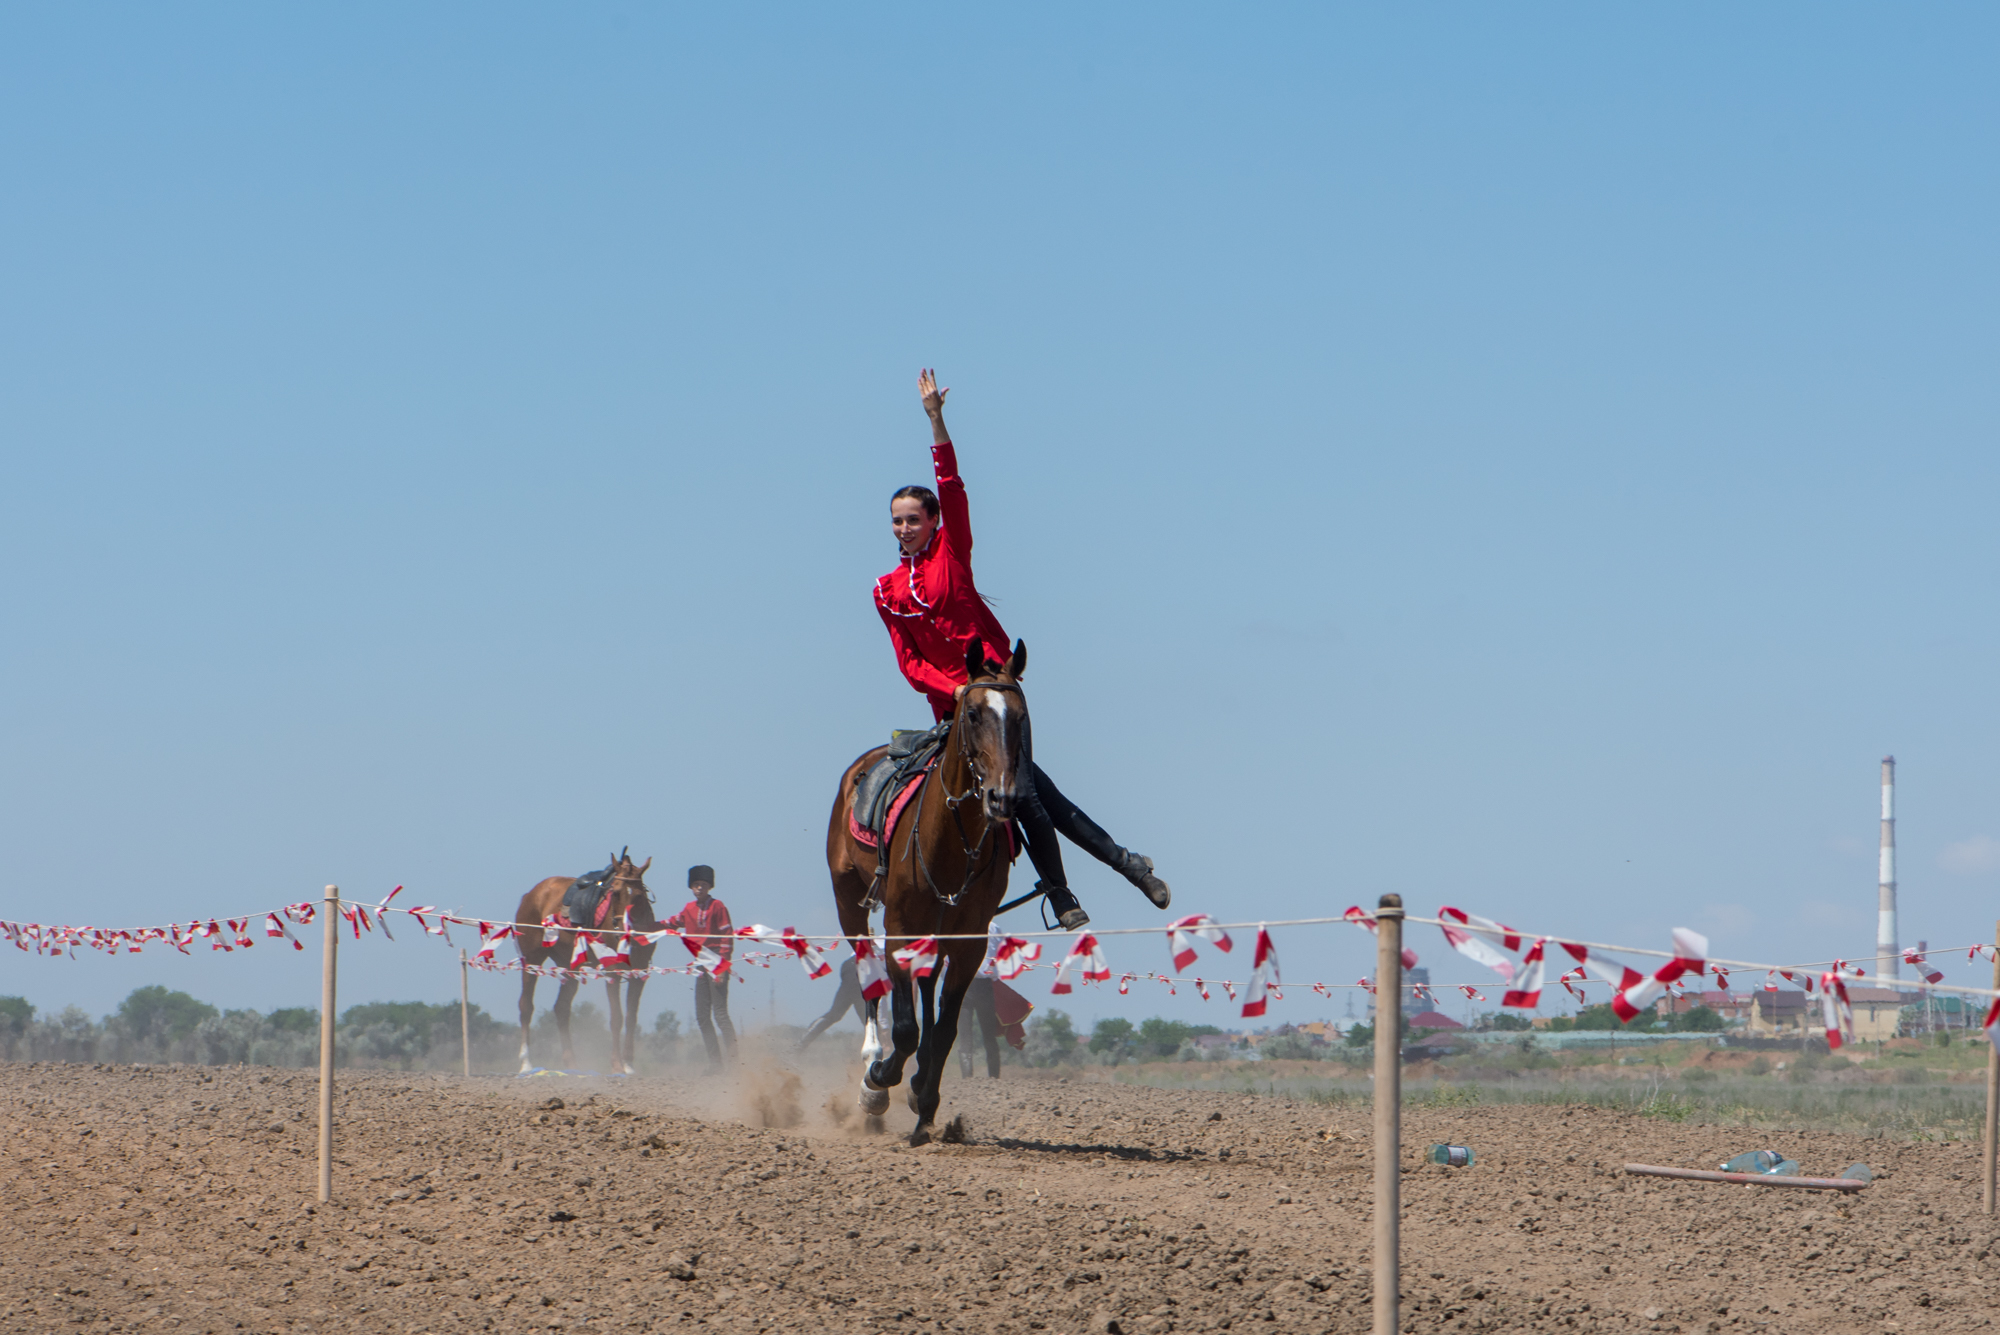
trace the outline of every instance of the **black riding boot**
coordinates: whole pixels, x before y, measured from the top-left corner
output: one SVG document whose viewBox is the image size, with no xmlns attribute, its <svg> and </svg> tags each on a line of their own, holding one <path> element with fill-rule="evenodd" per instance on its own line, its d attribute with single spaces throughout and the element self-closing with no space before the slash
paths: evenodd
<svg viewBox="0 0 2000 1335">
<path fill-rule="evenodd" d="M 1167 884 L 1154 874 L 1152 861 L 1117 844 L 1106 831 L 1059 791 L 1037 763 L 1033 768 L 1035 803 L 1041 807 L 1055 828 L 1095 858 L 1121 874 L 1144 893 L 1157 908 L 1165 909 L 1171 901 L 1171 891 Z M 1037 871 L 1043 871 L 1041 861 L 1036 859 Z M 1030 852 L 1033 857 L 1033 838 L 1030 834 Z"/>
<path fill-rule="evenodd" d="M 1066 930 L 1079 930 L 1089 922 L 1089 917 L 1067 885 L 1057 827 L 1032 787 L 1017 808 L 1016 817 L 1026 839 L 1028 852 L 1039 878 L 1036 888 L 1043 892 L 1059 923 Z"/>
</svg>

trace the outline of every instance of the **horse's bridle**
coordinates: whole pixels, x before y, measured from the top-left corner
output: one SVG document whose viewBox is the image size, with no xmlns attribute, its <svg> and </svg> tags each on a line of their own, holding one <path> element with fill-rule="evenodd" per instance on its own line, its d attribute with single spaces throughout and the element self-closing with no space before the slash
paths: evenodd
<svg viewBox="0 0 2000 1335">
<path fill-rule="evenodd" d="M 922 805 L 929 786 L 927 779 L 918 795 L 918 809 L 911 823 L 905 855 L 914 848 L 919 869 L 925 882 L 944 906 L 955 906 L 967 891 L 979 870 L 979 861 L 996 826 L 1007 824 L 983 814 L 983 829 L 978 841 L 968 844 L 959 817 L 959 808 L 966 801 L 983 793 L 988 783 L 974 753 L 966 747 L 964 729 L 955 727 L 953 731 L 957 748 L 973 778 L 972 786 L 956 795 L 944 786 L 942 765 L 935 772 L 966 859 L 966 872 L 958 889 L 949 895 L 942 891 L 929 871 L 918 836 L 922 826 Z M 978 689 L 1015 692 L 1021 695 L 1025 705 L 1025 691 L 1018 683 L 1004 680 L 978 680 L 967 682 L 967 691 Z"/>
</svg>

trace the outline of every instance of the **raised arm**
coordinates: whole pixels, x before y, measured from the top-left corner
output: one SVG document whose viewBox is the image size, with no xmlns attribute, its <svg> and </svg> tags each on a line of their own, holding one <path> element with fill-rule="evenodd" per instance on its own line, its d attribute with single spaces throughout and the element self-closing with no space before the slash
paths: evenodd
<svg viewBox="0 0 2000 1335">
<path fill-rule="evenodd" d="M 936 484 L 946 541 L 961 558 L 968 562 L 973 544 L 966 491 L 958 472 L 955 450 L 941 412 L 950 388 L 938 388 L 933 370 L 925 369 L 920 374 L 919 385 L 922 404 L 932 426 L 934 439 L 933 456 Z"/>
</svg>

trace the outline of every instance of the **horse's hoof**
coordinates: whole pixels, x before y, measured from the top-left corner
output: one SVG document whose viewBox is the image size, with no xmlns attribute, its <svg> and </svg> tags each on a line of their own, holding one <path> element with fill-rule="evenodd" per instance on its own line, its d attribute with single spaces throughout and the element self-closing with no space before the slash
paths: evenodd
<svg viewBox="0 0 2000 1335">
<path fill-rule="evenodd" d="M 913 1147 L 919 1147 L 930 1143 L 933 1137 L 929 1123 L 921 1123 L 913 1130 L 909 1138 L 909 1144 Z"/>
<path fill-rule="evenodd" d="M 880 1117 L 887 1111 L 890 1100 L 889 1092 L 885 1089 L 875 1088 L 864 1082 L 858 1100 L 861 1110 L 870 1117 Z"/>
</svg>

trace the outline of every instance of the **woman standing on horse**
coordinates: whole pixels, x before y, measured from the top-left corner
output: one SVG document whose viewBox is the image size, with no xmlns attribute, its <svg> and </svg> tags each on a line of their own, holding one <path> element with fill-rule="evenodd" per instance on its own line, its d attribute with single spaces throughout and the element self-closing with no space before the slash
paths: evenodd
<svg viewBox="0 0 2000 1335">
<path fill-rule="evenodd" d="M 936 491 L 915 484 L 896 491 L 891 502 L 892 529 L 901 549 L 899 565 L 875 583 L 875 603 L 891 638 L 900 667 L 913 688 L 926 695 L 938 721 L 949 719 L 967 681 L 967 647 L 977 639 L 990 661 L 1005 662 L 1009 655 L 1009 637 L 975 587 L 971 564 L 972 538 L 966 492 L 941 410 L 948 391 L 937 388 L 933 371 L 923 370 L 918 381 L 923 405 L 932 425 Z M 1170 903 L 1170 887 L 1154 874 L 1152 861 L 1123 847 L 1060 792 L 1039 765 L 1033 764 L 1029 737 L 1030 783 L 1016 812 L 1043 892 L 1065 930 L 1079 929 L 1090 920 L 1066 882 L 1058 832 L 1125 877 L 1162 910 Z"/>
</svg>

